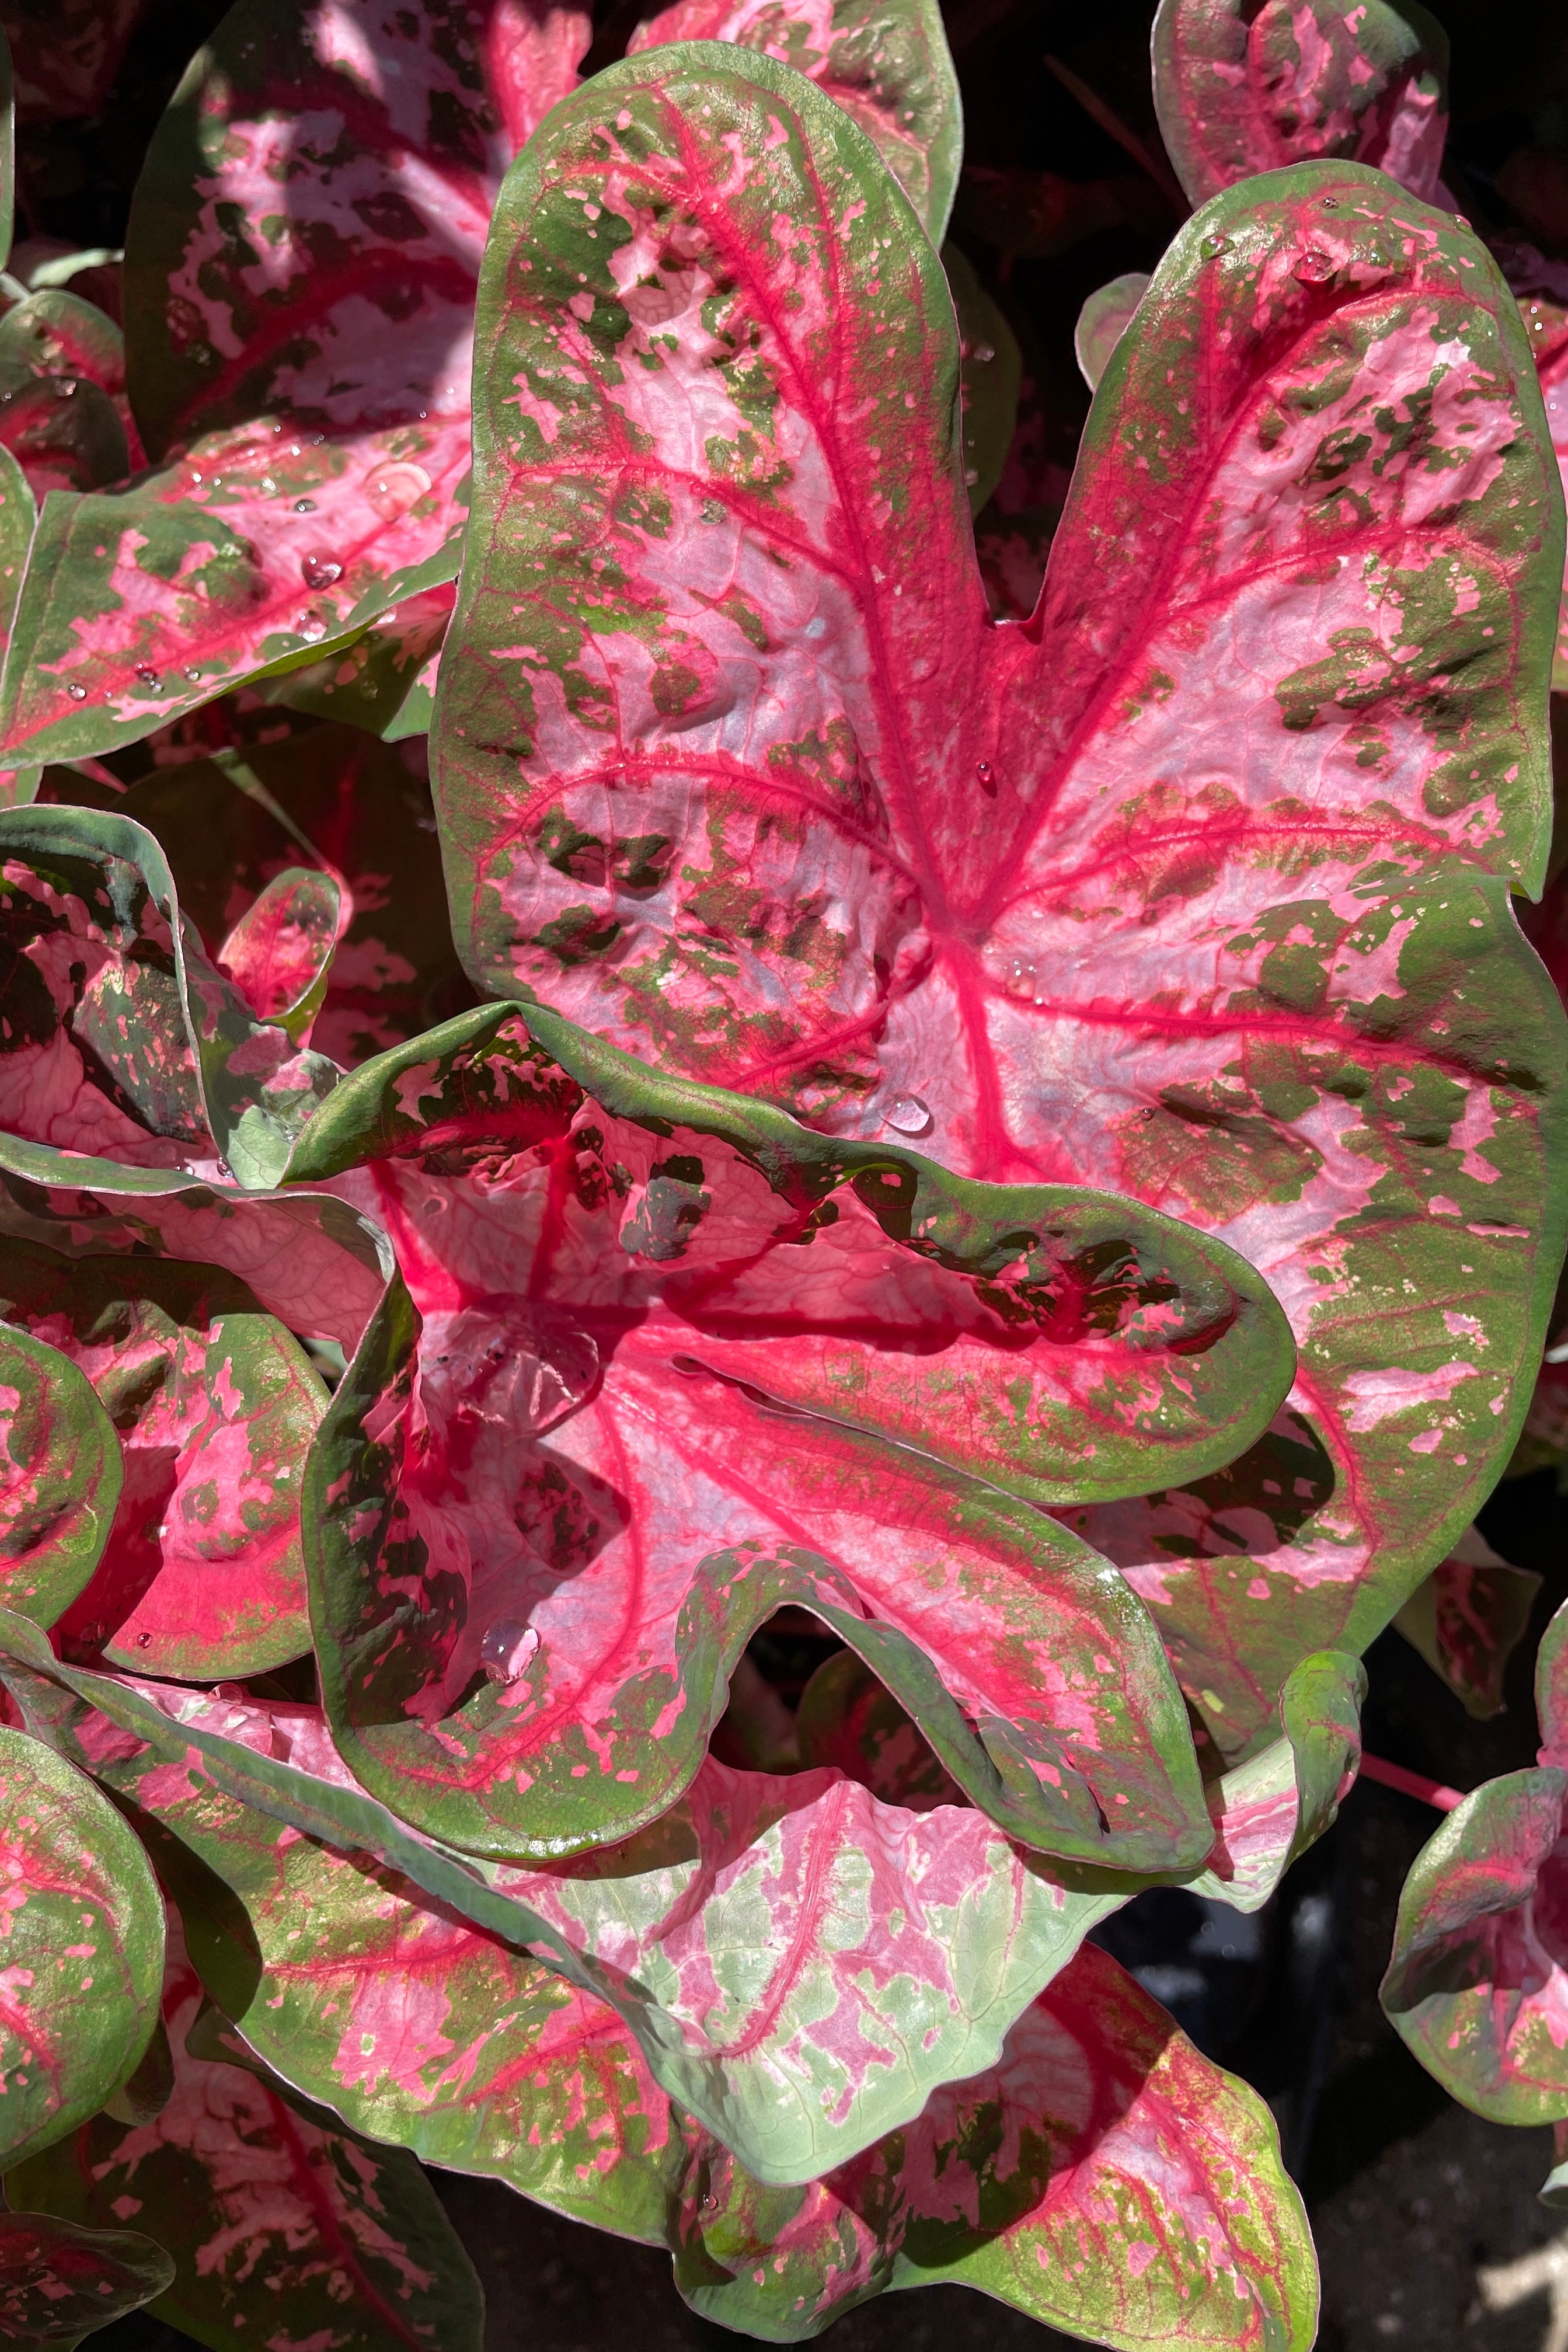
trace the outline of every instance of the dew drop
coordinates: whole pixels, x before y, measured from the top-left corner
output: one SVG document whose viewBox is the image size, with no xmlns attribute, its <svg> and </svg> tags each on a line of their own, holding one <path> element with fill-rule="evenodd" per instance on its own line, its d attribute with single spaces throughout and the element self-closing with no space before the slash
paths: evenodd
<svg viewBox="0 0 1568 2352">
<path fill-rule="evenodd" d="M 305 513 L 316 511 L 316 501 L 307 498 L 302 498 L 294 501 L 293 509 L 296 513 Z"/>
<path fill-rule="evenodd" d="M 232 1168 L 226 1159 L 220 1156 L 216 1162 L 216 1171 L 220 1177 L 226 1180 L 232 1180 L 233 1174 Z"/>
<path fill-rule="evenodd" d="M 363 488 L 368 503 L 382 520 L 396 520 L 431 489 L 430 478 L 422 467 L 409 461 L 378 465 L 366 478 Z"/>
<path fill-rule="evenodd" d="M 1205 259 L 1216 258 L 1229 249 L 1230 240 L 1223 235 L 1212 234 L 1203 238 L 1200 247 L 1200 253 Z"/>
<path fill-rule="evenodd" d="M 276 494 L 277 484 L 274 478 L 267 474 L 260 478 L 258 486 L 261 491 L 267 495 Z"/>
<path fill-rule="evenodd" d="M 150 1646 L 153 1639 L 151 1632 L 143 1631 L 137 1635 L 136 1639 L 138 1647 L 143 1649 Z"/>
<path fill-rule="evenodd" d="M 987 761 L 982 760 L 976 763 L 976 778 L 982 788 L 989 793 L 994 793 L 995 787 L 995 773 L 993 764 Z"/>
<path fill-rule="evenodd" d="M 1001 975 L 1003 987 L 1007 996 L 1022 1001 L 1035 1001 L 1037 980 L 1036 966 L 1020 959 L 1013 959 L 1004 968 Z"/>
<path fill-rule="evenodd" d="M 143 664 L 136 666 L 133 674 L 136 679 L 154 693 L 158 690 L 160 684 L 160 673 L 150 665 Z"/>
<path fill-rule="evenodd" d="M 87 699 L 87 689 L 75 681 L 68 683 L 67 690 L 68 697 L 74 700 L 80 701 Z"/>
<path fill-rule="evenodd" d="M 308 611 L 301 619 L 299 633 L 307 643 L 313 644 L 321 642 L 328 633 L 328 624 L 319 612 Z"/>
<path fill-rule="evenodd" d="M 965 468 L 963 477 L 965 488 L 973 488 L 979 478 L 978 471 L 974 468 Z"/>
<path fill-rule="evenodd" d="M 1308 285 L 1327 283 L 1335 274 L 1336 264 L 1331 257 L 1320 249 L 1312 248 L 1302 253 L 1295 264 L 1292 273 L 1298 282 Z"/>
<path fill-rule="evenodd" d="M 505 1685 L 519 1680 L 542 1646 L 537 1630 L 508 1618 L 495 1622 L 487 1631 L 480 1644 L 480 1661 L 486 1676 L 494 1684 Z"/>
<path fill-rule="evenodd" d="M 332 559 L 316 551 L 302 556 L 300 565 L 301 573 L 308 589 L 319 591 L 331 586 L 342 575 L 342 565 Z"/>
<path fill-rule="evenodd" d="M 186 668 L 184 674 L 187 679 L 192 682 L 199 682 L 201 674 L 199 668 L 192 667 Z"/>
<path fill-rule="evenodd" d="M 976 346 L 973 353 L 973 360 L 979 364 L 988 364 L 995 359 L 994 347 L 983 343 Z"/>
<path fill-rule="evenodd" d="M 917 1095 L 897 1097 L 883 1114 L 882 1123 L 901 1134 L 915 1136 L 926 1134 L 932 1127 L 932 1115 L 926 1102 Z"/>
</svg>

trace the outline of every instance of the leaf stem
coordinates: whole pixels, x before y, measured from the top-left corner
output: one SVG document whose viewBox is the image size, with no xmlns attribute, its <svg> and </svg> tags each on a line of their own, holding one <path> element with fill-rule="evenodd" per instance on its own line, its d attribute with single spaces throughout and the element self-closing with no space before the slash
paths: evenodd
<svg viewBox="0 0 1568 2352">
<path fill-rule="evenodd" d="M 1463 1801 L 1466 1792 L 1437 1782 L 1425 1776 L 1363 1751 L 1360 1767 L 1361 1776 L 1425 1802 L 1444 1812 L 1452 1811 Z"/>
</svg>

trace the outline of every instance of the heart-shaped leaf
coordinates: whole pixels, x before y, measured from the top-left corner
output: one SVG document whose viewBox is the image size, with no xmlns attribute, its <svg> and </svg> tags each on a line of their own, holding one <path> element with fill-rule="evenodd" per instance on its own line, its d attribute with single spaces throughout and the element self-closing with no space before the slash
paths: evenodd
<svg viewBox="0 0 1568 2352">
<path fill-rule="evenodd" d="M 1157 1641 L 1119 1576 L 1004 1492 L 1042 1502 L 1149 1481 L 1153 1449 L 1224 1458 L 1247 1441 L 1289 1378 L 1289 1351 L 1265 1286 L 1131 1204 L 1073 1192 L 969 1187 L 910 1152 L 821 1138 L 770 1108 L 659 1076 L 542 1011 L 483 1008 L 362 1068 L 302 1140 L 293 1172 L 339 1185 L 389 1230 L 413 1297 L 396 1286 L 336 1394 L 311 1461 L 308 1503 L 318 1654 L 337 1737 L 363 1783 L 428 1832 L 480 1853 L 551 1853 L 618 1837 L 663 1811 L 691 1778 L 722 1706 L 723 1682 L 753 1627 L 787 1601 L 812 1607 L 870 1662 L 927 1729 L 954 1777 L 1012 1832 L 1049 1851 L 1147 1870 L 1197 1863 L 1209 1843 L 1185 1725 Z"/>
<path fill-rule="evenodd" d="M 0 1604 L 46 1627 L 54 1624 L 91 1579 L 107 1543 L 120 1500 L 123 1477 L 119 1439 L 93 1386 L 69 1357 L 8 1325 L 0 1325 Z"/>
<path fill-rule="evenodd" d="M 100 2115 L 63 2144 L 14 2173 L 8 2187 L 46 2211 L 90 2229 L 130 2217 L 152 2231 L 175 2259 L 175 2276 L 156 2297 L 155 2316 L 218 2352 L 226 2352 L 258 2311 L 254 2287 L 260 2281 L 275 2342 L 348 2352 L 480 2352 L 482 2294 L 468 2258 L 416 2160 L 400 2149 L 375 2147 L 298 2105 L 260 2069 L 189 2052 L 185 2043 L 205 2003 L 200 1980 L 182 1951 L 172 1948 L 162 2005 L 175 2071 L 172 2095 L 153 2120 L 128 2126 Z"/>
<path fill-rule="evenodd" d="M 150 1674 L 196 1679 L 257 1674 L 310 1651 L 300 1516 L 306 1456 L 328 1398 L 298 1342 L 260 1307 L 243 1283 L 212 1266 L 118 1256 L 67 1258 L 30 1242 L 0 1238 L 0 1317 L 67 1356 L 90 1381 L 119 1433 L 124 1483 L 102 1562 L 59 1622 L 59 1637 L 70 1654 L 97 1654 Z"/>
<path fill-rule="evenodd" d="M 1016 2024 L 995 2070 L 935 2094 L 916 2123 L 825 2179 L 795 2190 L 757 2189 L 719 2149 L 707 2152 L 682 2211 L 676 2280 L 695 2310 L 747 2334 L 798 2339 L 882 2290 L 949 2281 L 973 2286 L 1036 2319 L 1124 2352 L 1161 2344 L 1307 2352 L 1315 2339 L 1318 2282 L 1304 2211 L 1280 2161 L 1273 2120 L 1258 2095 L 1201 2057 L 1168 2017 L 1108 1955 L 1089 1945 Z"/>
<path fill-rule="evenodd" d="M 5 864 L 0 914 L 14 970 L 12 1030 L 0 1093 L 0 1126 L 32 1140 L 146 1166 L 186 1166 L 220 1158 L 243 1184 L 267 1184 L 282 1171 L 293 1137 L 339 1076 L 325 1056 L 298 1049 L 286 1024 L 258 1019 L 242 991 L 213 966 L 180 912 L 172 876 L 158 845 L 143 827 L 115 814 L 39 805 L 0 814 L 0 858 Z"/>
<path fill-rule="evenodd" d="M 6 1891 L 0 1938 L 0 2084 L 4 2094 L 0 2167 L 8 2168 L 68 2133 L 94 2112 L 135 2066 L 153 2028 L 163 1972 L 163 1916 L 161 1897 L 142 1845 L 113 1806 L 75 1767 L 26 1734 L 0 1724 L 0 1871 Z"/>
<path fill-rule="evenodd" d="M 1564 1062 L 1561 1013 L 1517 933 L 1504 877 L 1539 880 L 1548 815 L 1544 692 L 1563 541 L 1560 494 L 1517 309 L 1476 239 L 1360 166 L 1313 163 L 1218 196 L 1170 248 L 1099 387 L 1040 611 L 1027 630 L 991 625 L 974 569 L 953 432 L 956 356 L 944 288 L 872 150 L 816 92 L 768 60 L 689 50 L 634 58 L 559 107 L 513 168 L 499 207 L 480 292 L 474 523 L 432 737 L 458 945 L 479 985 L 536 992 L 586 1026 L 663 1064 L 787 1102 L 815 1125 L 870 1136 L 920 1107 L 923 1150 L 988 1180 L 1092 1181 L 1167 1207 L 1253 1254 L 1289 1311 L 1303 1351 L 1298 1391 L 1272 1434 L 1215 1480 L 1072 1517 L 1155 1607 L 1187 1690 L 1230 1755 L 1263 1732 L 1289 1670 L 1313 1648 L 1363 1646 L 1473 1515 L 1510 1447 L 1561 1250 L 1563 1202 L 1546 1163 Z"/>
<path fill-rule="evenodd" d="M 1394 1622 L 1460 1700 L 1470 1716 L 1485 1721 L 1503 1707 L 1503 1681 L 1509 1660 L 1527 1629 L 1542 1577 L 1504 1561 L 1474 1527 L 1466 1530 L 1452 1551 L 1397 1613 Z"/>
<path fill-rule="evenodd" d="M 48 2214 L 0 2211 L 0 2338 L 15 2352 L 33 2352 L 43 2346 L 68 2347 L 163 2293 L 174 2277 L 174 2263 L 163 2250 L 142 2233 L 122 2229 L 84 2230 Z"/>
<path fill-rule="evenodd" d="M 1373 164 L 1428 203 L 1436 197 L 1447 131 L 1447 39 L 1440 26 L 1415 0 L 1161 0 L 1152 33 L 1155 106 L 1164 146 L 1194 206 L 1242 178 L 1321 156 Z"/>
<path fill-rule="evenodd" d="M 265 672 L 351 646 L 369 626 L 456 576 L 467 509 L 473 297 L 490 214 L 507 163 L 552 106 L 574 86 L 591 21 L 584 7 L 458 0 L 241 0 L 198 53 L 153 139 L 135 195 L 125 262 L 130 398 L 155 471 L 108 498 L 57 500 L 43 516 L 16 623 L 17 652 L 0 682 L 0 730 L 27 759 L 79 757 L 134 740 L 194 705 Z M 722 39 L 785 50 L 874 128 L 938 238 L 958 169 L 961 127 L 955 79 L 933 0 L 710 7 L 697 0 L 706 28 Z M 282 123 L 309 121 L 310 138 L 280 162 Z"/>
<path fill-rule="evenodd" d="M 992 2063 L 1013 2020 L 1122 1896 L 1111 1886 L 1071 1893 L 1018 1857 L 974 1810 L 943 1807 L 920 1816 L 879 1804 L 858 1785 L 819 1771 L 777 1780 L 707 1763 L 683 1805 L 627 1845 L 548 1870 L 492 1865 L 482 1876 L 403 1831 L 350 1783 L 318 1713 L 122 1683 L 59 1666 L 11 1621 L 8 1675 L 34 1722 L 190 1848 L 241 1900 L 247 1922 L 241 1942 L 278 1973 L 266 1990 L 219 1979 L 247 2032 L 260 2000 L 299 2044 L 283 2071 L 336 2105 L 345 2079 L 385 2098 L 400 2126 L 444 2081 L 450 2040 L 416 2065 L 392 2025 L 405 1974 L 452 1993 L 440 2019 L 482 2016 L 509 1984 L 530 2011 L 529 1976 L 492 1942 L 498 1929 L 544 1952 L 631 2024 L 659 2082 L 764 2179 L 805 2180 L 919 2112 L 931 2086 Z M 374 1854 L 412 1865 L 413 1886 L 370 1868 L 362 1836 L 369 1826 Z M 279 1821 L 330 1834 L 345 1854 L 279 1832 Z M 100 1713 L 60 1704 L 59 1692 L 75 1692 Z M 256 2021 L 269 2051 L 278 2028 Z"/>
</svg>

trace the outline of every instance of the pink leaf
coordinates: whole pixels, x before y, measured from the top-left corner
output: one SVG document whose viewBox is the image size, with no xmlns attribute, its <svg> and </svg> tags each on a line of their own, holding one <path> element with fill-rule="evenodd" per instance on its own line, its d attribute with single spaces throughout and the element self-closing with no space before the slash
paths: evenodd
<svg viewBox="0 0 1568 2352">
<path fill-rule="evenodd" d="M 325 995 L 333 952 L 353 913 L 337 879 L 325 874 L 291 866 L 272 878 L 229 931 L 217 953 L 217 967 L 237 984 L 258 1022 L 277 1022 L 298 1045 L 308 1044 L 314 1017 Z"/>
<path fill-rule="evenodd" d="M 783 68 L 668 53 L 632 58 L 557 109 L 508 179 L 480 294 L 475 522 L 432 740 L 459 949 L 480 986 L 533 992 L 635 1053 L 774 1100 L 837 1134 L 886 1136 L 918 1101 L 922 1151 L 988 1181 L 1090 1182 L 1158 1204 L 1254 1254 L 1300 1340 L 1299 1386 L 1270 1436 L 1212 1481 L 1071 1516 L 1157 1612 L 1184 1685 L 1229 1756 L 1246 1751 L 1305 1650 L 1364 1644 L 1472 1516 L 1510 1446 L 1518 1367 L 1536 1360 L 1562 1214 L 1544 1171 L 1563 1054 L 1558 1011 L 1517 937 L 1504 876 L 1538 880 L 1546 837 L 1545 674 L 1561 546 L 1557 484 L 1517 311 L 1475 239 L 1357 165 L 1316 163 L 1217 197 L 1172 246 L 1100 386 L 1039 612 L 1026 629 L 990 624 L 970 552 L 952 432 L 955 353 L 942 290 L 874 158 Z M 592 243 L 579 230 L 587 184 L 605 219 Z"/>
<path fill-rule="evenodd" d="M 1268 0 L 1261 7 L 1238 0 L 1162 0 L 1152 35 L 1155 103 L 1164 143 L 1190 200 L 1197 206 L 1238 179 L 1320 156 L 1370 164 L 1385 172 L 1426 202 L 1436 201 L 1447 129 L 1447 40 L 1433 17 L 1392 1 Z"/>
<path fill-rule="evenodd" d="M 46 1627 L 57 1621 L 94 1574 L 114 1521 L 123 1478 L 119 1439 L 89 1381 L 67 1356 L 7 1324 L 0 1327 L 0 1604 Z"/>
</svg>

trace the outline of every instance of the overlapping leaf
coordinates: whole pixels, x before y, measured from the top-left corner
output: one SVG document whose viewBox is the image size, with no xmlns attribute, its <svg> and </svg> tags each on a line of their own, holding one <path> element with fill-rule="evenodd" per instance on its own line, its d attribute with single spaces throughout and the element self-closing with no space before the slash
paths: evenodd
<svg viewBox="0 0 1568 2352">
<path fill-rule="evenodd" d="M 42 806 L 0 812 L 0 945 L 7 956 L 10 1032 L 0 1087 L 0 1127 L 12 1135 L 137 1166 L 186 1168 L 219 1160 L 245 1184 L 265 1184 L 280 1174 L 294 1136 L 339 1076 L 330 1060 L 297 1046 L 287 1023 L 258 1019 L 242 992 L 212 965 L 181 915 L 170 870 L 155 840 L 137 823 L 100 811 Z"/>
<path fill-rule="evenodd" d="M 15 59 L 16 110 L 23 122 L 45 122 L 97 116 L 107 102 L 118 67 L 148 0 L 63 0 L 45 12 L 24 5 L 26 0 L 8 0 L 0 16 Z"/>
<path fill-rule="evenodd" d="M 417 2162 L 398 2148 L 375 2147 L 292 2103 L 261 2070 L 188 2050 L 186 2043 L 204 2007 L 201 1982 L 182 1952 L 171 1950 L 162 2009 L 175 2067 L 172 2095 L 154 2118 L 129 2126 L 102 2115 L 11 2176 L 7 2191 L 83 2229 L 131 2219 L 153 2233 L 175 2261 L 175 2276 L 156 2297 L 155 2316 L 221 2352 L 258 2316 L 257 2287 L 276 2342 L 354 2352 L 479 2352 L 483 2299 L 470 2263 Z"/>
<path fill-rule="evenodd" d="M 554 1853 L 622 1835 L 673 1802 L 701 1758 L 729 1672 L 751 1631 L 783 1602 L 805 1602 L 868 1658 L 927 1729 L 956 1779 L 1011 1832 L 1049 1851 L 1157 1869 L 1200 1861 L 1207 1842 L 1185 1720 L 1152 1628 L 1120 1578 L 1059 1528 L 1016 1503 L 1121 1492 L 1233 1454 L 1266 1419 L 1290 1374 L 1289 1345 L 1267 1288 L 1230 1256 L 1126 1202 L 1073 1192 L 973 1189 L 906 1151 L 826 1139 L 768 1108 L 657 1076 L 545 1012 L 483 1008 L 355 1072 L 303 1136 L 290 1172 L 335 1184 L 388 1228 L 403 1273 L 336 1394 L 311 1460 L 307 1511 L 321 1684 L 342 1749 L 367 1787 L 430 1832 L 481 1853 Z"/>
<path fill-rule="evenodd" d="M 1396 1615 L 1394 1623 L 1465 1705 L 1468 1714 L 1483 1720 L 1496 1715 L 1504 1705 L 1503 1684 L 1509 1659 L 1526 1632 L 1542 1578 L 1506 1562 L 1472 1527 Z"/>
<path fill-rule="evenodd" d="M 31 2352 L 45 2346 L 68 2347 L 161 2294 L 174 2275 L 174 2263 L 164 2251 L 143 2234 L 121 2229 L 87 2231 L 47 2214 L 0 2211 L 0 2338 L 16 2352 Z"/>
<path fill-rule="evenodd" d="M 1495 2121 L 1527 2125 L 1568 2118 L 1568 1615 L 1560 1610 L 1542 1641 L 1537 1663 L 1536 1700 L 1542 1739 L 1538 1766 L 1483 1783 L 1452 1812 L 1415 1860 L 1401 1896 L 1391 1962 L 1380 1992 L 1384 2012 L 1423 2064 L 1461 2103 Z"/>
<path fill-rule="evenodd" d="M 1164 144 L 1191 202 L 1200 205 L 1237 180 L 1320 156 L 1373 164 L 1428 203 L 1436 197 L 1447 129 L 1447 38 L 1437 22 L 1414 0 L 1268 0 L 1259 7 L 1240 0 L 1161 0 L 1152 34 L 1155 104 Z"/>
<path fill-rule="evenodd" d="M 59 1637 L 78 1654 L 97 1653 L 150 1674 L 200 1679 L 259 1673 L 310 1650 L 300 1517 L 306 1459 L 327 1395 L 298 1344 L 242 1284 L 214 1267 L 117 1256 L 64 1257 L 34 1243 L 0 1238 L 0 1318 L 68 1357 L 89 1379 L 119 1433 L 124 1479 L 107 1546 L 92 1577 L 59 1621 Z"/>
<path fill-rule="evenodd" d="M 473 0 L 241 0 L 197 55 L 152 143 L 133 208 L 125 259 L 131 400 L 156 471 L 110 496 L 57 502 L 43 514 L 16 625 L 18 650 L 0 684 L 0 722 L 9 751 L 62 759 L 135 740 L 180 711 L 279 665 L 312 664 L 311 646 L 344 657 L 335 677 L 315 676 L 307 697 L 367 685 L 395 733 L 411 731 L 428 698 L 431 615 L 405 609 L 456 576 L 467 503 L 473 298 L 489 215 L 508 161 L 551 107 L 572 88 L 591 26 L 585 8 Z M 789 53 L 871 125 L 937 236 L 950 206 L 961 138 L 956 83 L 933 0 L 762 5 L 700 10 L 714 37 Z M 353 642 L 376 624 L 379 644 L 358 656 Z"/>
<path fill-rule="evenodd" d="M 1561 1015 L 1512 922 L 1506 877 L 1538 881 L 1546 835 L 1545 688 L 1562 513 L 1532 370 L 1514 305 L 1474 238 L 1356 165 L 1312 163 L 1219 196 L 1172 247 L 1100 387 L 1038 617 L 1026 632 L 990 625 L 973 567 L 952 436 L 954 352 L 941 281 L 870 149 L 785 68 L 689 51 L 629 59 L 556 110 L 508 179 L 480 290 L 476 519 L 432 739 L 458 946 L 481 985 L 537 992 L 585 1025 L 669 1065 L 773 1097 L 840 1133 L 911 1132 L 945 1164 L 995 1180 L 1095 1181 L 1169 1208 L 1251 1253 L 1288 1308 L 1303 1351 L 1299 1388 L 1271 1435 L 1215 1480 L 1072 1518 L 1154 1605 L 1189 1692 L 1230 1754 L 1261 1732 L 1289 1669 L 1310 1649 L 1362 1645 L 1444 1553 L 1506 1459 L 1561 1251 Z"/>
<path fill-rule="evenodd" d="M 200 758 L 150 772 L 112 803 L 118 814 L 145 825 L 164 850 L 184 912 L 195 925 L 212 959 L 218 959 L 228 933 L 268 885 L 290 866 L 324 866 L 342 878 L 353 914 L 331 960 L 322 1007 L 312 1027 L 312 1044 L 347 1067 L 455 1013 L 471 996 L 453 950 L 427 785 L 420 760 L 380 746 L 353 727 L 320 724 L 279 744 L 252 744 L 216 761 Z M 72 793 L 90 789 L 72 775 Z"/>
<path fill-rule="evenodd" d="M 55 1622 L 91 1579 L 109 1538 L 121 1496 L 123 1472 L 118 1437 L 90 1382 L 68 1356 L 7 1325 L 0 1325 L 0 1604 L 46 1626 Z"/>
<path fill-rule="evenodd" d="M 0 1725 L 0 2085 L 4 2097 L 0 2167 L 8 2167 L 60 2137 L 97 2110 L 139 2060 L 155 2022 L 164 1956 L 162 1900 L 142 1846 L 115 1809 L 76 1768 L 23 1732 Z"/>
<path fill-rule="evenodd" d="M 7 1675 L 37 1725 L 165 1827 L 238 1896 L 246 1918 L 236 1952 L 216 1954 L 219 1996 L 289 2078 L 374 2128 L 374 2116 L 430 2154 L 468 2141 L 501 2169 L 535 2091 L 560 2099 L 513 2036 L 518 2017 L 542 2024 L 556 2008 L 515 1946 L 525 1941 L 630 2023 L 657 2079 L 764 2179 L 805 2180 L 919 2113 L 931 2088 L 993 2062 L 1014 2019 L 1122 1896 L 1110 1885 L 1074 1893 L 1021 1859 L 974 1810 L 943 1807 L 921 1816 L 878 1804 L 860 1786 L 820 1771 L 779 1780 L 707 1764 L 682 1806 L 633 1843 L 567 1866 L 478 1870 L 410 1833 L 351 1783 L 315 1709 L 261 1706 L 65 1670 L 11 1621 Z M 235 1942 L 220 1910 L 205 1932 Z M 279 1822 L 327 1835 L 337 1853 Z M 99 1713 L 61 1701 L 74 1691 Z"/>
</svg>

